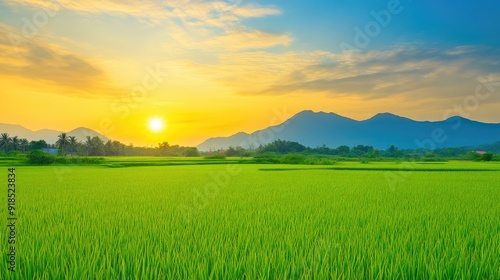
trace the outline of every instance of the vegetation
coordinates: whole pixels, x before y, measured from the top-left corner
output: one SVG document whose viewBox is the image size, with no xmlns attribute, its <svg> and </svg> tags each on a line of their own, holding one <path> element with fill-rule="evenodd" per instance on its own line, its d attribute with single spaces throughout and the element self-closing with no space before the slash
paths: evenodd
<svg viewBox="0 0 500 280">
<path fill-rule="evenodd" d="M 257 162 L 266 163 L 279 163 L 286 159 L 281 155 L 294 154 L 301 154 L 307 156 L 305 161 L 313 164 L 317 164 L 318 156 L 327 157 L 328 161 L 363 161 L 363 162 L 396 160 L 413 161 L 440 162 L 448 160 L 462 160 L 489 161 L 496 160 L 495 153 L 500 154 L 500 141 L 494 144 L 477 147 L 465 147 L 441 148 L 432 150 L 424 149 L 409 149 L 401 150 L 392 145 L 385 150 L 378 150 L 371 146 L 361 145 L 350 147 L 343 145 L 336 148 L 330 148 L 324 145 L 323 146 L 314 148 L 306 147 L 297 142 L 280 140 L 277 140 L 269 144 L 260 146 L 254 150 L 246 150 L 240 146 L 234 147 L 230 147 L 225 150 L 216 150 L 206 154 L 223 154 L 229 156 L 237 156 L 244 157 L 253 156 Z M 489 151 L 485 154 L 478 154 L 479 149 Z"/>
<path fill-rule="evenodd" d="M 55 163 L 56 157 L 57 156 L 41 151 L 43 150 L 34 150 L 29 153 L 28 157 L 28 161 L 30 164 L 41 165 L 46 165 Z"/>
<path fill-rule="evenodd" d="M 127 146 L 121 142 L 109 140 L 105 142 L 98 137 L 86 137 L 85 141 L 79 141 L 75 136 L 69 136 L 65 133 L 60 134 L 56 143 L 51 145 L 42 140 L 29 142 L 25 139 L 19 139 L 15 136 L 11 137 L 4 132 L 0 136 L 0 155 L 8 156 L 20 153 L 26 154 L 28 163 L 37 165 L 44 164 L 72 162 L 75 160 L 66 160 L 65 156 L 90 157 L 115 156 L 151 156 L 174 157 L 196 157 L 203 156 L 208 160 L 224 159 L 228 157 L 252 158 L 253 163 L 275 163 L 321 165 L 329 165 L 344 161 L 358 161 L 364 163 L 383 161 L 410 161 L 441 162 L 449 160 L 499 161 L 499 155 L 494 152 L 500 150 L 500 142 L 475 148 L 460 147 L 429 150 L 424 149 L 408 150 L 401 150 L 392 145 L 385 150 L 377 150 L 371 146 L 357 145 L 352 147 L 342 146 L 331 148 L 324 146 L 314 148 L 306 147 L 297 142 L 280 140 L 261 146 L 254 150 L 247 150 L 239 146 L 226 149 L 200 153 L 195 147 L 185 147 L 177 145 L 171 145 L 167 142 L 159 143 L 157 147 L 135 147 L 131 144 Z M 39 152 L 32 153 L 36 150 L 41 150 L 47 148 L 57 149 L 57 156 L 44 155 Z M 487 152 L 478 152 L 480 148 L 488 148 Z M 86 162 L 98 162 L 93 159 Z M 76 162 L 84 162 L 80 160 Z"/>
<path fill-rule="evenodd" d="M 64 156 L 68 155 L 73 156 L 183 156 L 194 157 L 199 156 L 199 151 L 194 147 L 185 147 L 177 145 L 170 146 L 168 142 L 159 143 L 157 148 L 143 147 L 134 147 L 132 144 L 126 145 L 118 141 L 109 140 L 105 141 L 96 136 L 92 137 L 87 136 L 85 140 L 81 141 L 73 136 L 69 136 L 65 133 L 60 134 L 56 143 L 52 145 L 43 140 L 33 141 L 30 142 L 26 139 L 20 139 L 16 136 L 11 137 L 7 132 L 0 134 L 0 155 L 4 154 L 21 153 L 28 154 L 36 150 L 41 150 L 49 148 L 57 149 L 57 156 Z"/>
<path fill-rule="evenodd" d="M 225 155 L 217 153 L 214 154 L 205 156 L 204 158 L 207 159 L 215 159 L 219 160 L 227 158 L 226 157 Z"/>
<path fill-rule="evenodd" d="M 496 163 L 470 162 L 427 163 L 418 165 L 420 172 L 412 172 L 412 166 L 394 163 L 359 164 L 343 162 L 334 166 L 345 170 L 302 165 L 293 170 L 287 165 L 274 165 L 275 170 L 261 171 L 270 165 L 239 165 L 240 171 L 229 173 L 226 165 L 159 166 L 119 168 L 105 168 L 96 166 L 42 167 L 28 166 L 19 168 L 18 177 L 23 186 L 18 189 L 19 234 L 18 239 L 18 266 L 15 275 L 20 279 L 340 279 L 499 279 L 498 260 L 500 210 L 498 206 L 498 179 L 500 166 Z M 146 160 L 151 163 L 164 159 L 156 157 L 112 157 L 104 159 L 117 162 Z M 403 179 L 390 188 L 385 170 L 392 170 Z M 8 279 L 12 275 L 4 264 L 0 269 L 0 279 Z M 0 240 L 7 240 L 8 231 L 1 230 Z M 459 172 L 456 168 L 467 168 L 475 171 Z M 195 161 L 199 159 L 176 159 L 180 161 Z"/>
</svg>

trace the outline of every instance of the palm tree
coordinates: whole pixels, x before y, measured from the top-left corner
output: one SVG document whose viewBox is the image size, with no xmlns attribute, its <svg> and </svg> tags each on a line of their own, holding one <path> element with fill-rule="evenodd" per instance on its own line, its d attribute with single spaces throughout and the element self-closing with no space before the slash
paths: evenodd
<svg viewBox="0 0 500 280">
<path fill-rule="evenodd" d="M 58 137 L 58 139 L 56 143 L 58 146 L 58 153 L 61 154 L 66 154 L 67 147 L 69 144 L 69 142 L 68 137 L 66 133 L 61 133 Z"/>
<path fill-rule="evenodd" d="M 1 150 L 7 151 L 11 142 L 11 139 L 7 133 L 2 133 L 0 136 L 0 147 L 3 149 Z"/>
<path fill-rule="evenodd" d="M 26 149 L 29 144 L 28 140 L 25 138 L 24 138 L 20 140 L 20 142 L 23 154 L 24 153 L 26 153 Z"/>
<path fill-rule="evenodd" d="M 85 144 L 87 147 L 87 155 L 92 155 L 94 150 L 92 138 L 90 136 L 86 136 L 86 139 Z"/>
<path fill-rule="evenodd" d="M 19 143 L 20 145 L 20 139 L 19 141 L 18 136 L 15 136 L 11 138 L 11 140 L 12 146 L 14 151 L 17 151 L 18 149 Z"/>
<path fill-rule="evenodd" d="M 77 144 L 78 146 L 78 141 L 75 136 L 70 136 L 69 139 L 69 145 L 70 151 L 74 153 L 75 151 L 76 153 Z"/>
<path fill-rule="evenodd" d="M 99 137 L 95 136 L 91 138 L 92 137 L 88 136 L 86 138 L 85 144 L 87 147 L 87 155 L 92 156 L 100 156 L 105 154 L 105 145 L 103 141 Z"/>
</svg>

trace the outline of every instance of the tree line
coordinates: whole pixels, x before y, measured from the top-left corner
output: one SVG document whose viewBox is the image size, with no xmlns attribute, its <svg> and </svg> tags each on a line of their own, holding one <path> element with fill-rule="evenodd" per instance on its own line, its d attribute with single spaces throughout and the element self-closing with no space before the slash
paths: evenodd
<svg viewBox="0 0 500 280">
<path fill-rule="evenodd" d="M 370 160 L 397 159 L 429 161 L 438 161 L 444 159 L 485 160 L 483 161 L 489 161 L 497 159 L 499 155 L 494 155 L 500 153 L 500 141 L 492 144 L 475 147 L 463 147 L 441 148 L 432 150 L 426 149 L 400 149 L 393 145 L 384 150 L 376 149 L 373 146 L 363 145 L 350 146 L 342 145 L 336 148 L 331 148 L 324 145 L 314 148 L 307 147 L 297 142 L 278 139 L 266 145 L 260 145 L 257 149 L 251 150 L 245 149 L 239 146 L 222 149 L 212 152 L 232 157 L 237 156 L 243 157 L 250 156 L 268 158 L 277 155 L 300 154 L 305 156 L 318 155 L 330 156 L 340 158 L 362 158 Z M 478 153 L 479 149 L 486 152 Z"/>
<path fill-rule="evenodd" d="M 55 144 L 48 144 L 45 140 L 31 141 L 4 133 L 0 137 L 0 153 L 6 154 L 11 153 L 27 153 L 48 148 L 57 149 L 57 154 L 61 156 L 69 155 L 74 156 L 182 156 L 195 157 L 201 155 L 211 157 L 252 157 L 268 159 L 276 158 L 276 155 L 301 155 L 308 156 L 315 155 L 342 158 L 360 158 L 370 160 L 397 159 L 428 161 L 438 161 L 444 159 L 482 160 L 486 161 L 499 160 L 500 148 L 500 142 L 476 147 L 463 147 L 441 148 L 432 150 L 424 149 L 400 149 L 393 145 L 384 150 L 376 149 L 372 146 L 364 145 L 349 146 L 343 145 L 336 148 L 332 148 L 325 145 L 313 148 L 307 147 L 297 142 L 278 139 L 266 145 L 261 145 L 256 149 L 246 149 L 239 146 L 207 152 L 199 152 L 196 147 L 187 147 L 176 145 L 171 145 L 165 141 L 160 143 L 155 147 L 135 147 L 131 144 L 126 145 L 118 141 L 109 140 L 105 141 L 96 136 L 92 137 L 88 136 L 82 141 L 65 133 L 60 134 Z M 479 150 L 486 151 L 478 154 Z"/>
<path fill-rule="evenodd" d="M 110 140 L 104 141 L 100 138 L 96 136 L 93 137 L 87 136 L 83 141 L 78 139 L 74 136 L 70 136 L 66 133 L 61 133 L 58 138 L 55 144 L 48 144 L 45 140 L 29 141 L 26 139 L 20 139 L 16 136 L 10 136 L 7 132 L 0 134 L 0 153 L 28 153 L 32 151 L 52 148 L 57 150 L 57 155 L 64 156 L 68 155 L 75 156 L 199 156 L 198 150 L 194 147 L 187 147 L 176 145 L 171 145 L 167 142 L 159 143 L 157 147 L 136 147 L 131 144 L 127 145 L 115 140 Z"/>
</svg>

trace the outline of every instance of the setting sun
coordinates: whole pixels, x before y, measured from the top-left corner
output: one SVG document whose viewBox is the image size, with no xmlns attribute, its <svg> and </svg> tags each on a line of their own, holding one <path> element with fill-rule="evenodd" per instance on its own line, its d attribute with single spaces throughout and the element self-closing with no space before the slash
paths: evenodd
<svg viewBox="0 0 500 280">
<path fill-rule="evenodd" d="M 165 126 L 164 120 L 158 117 L 152 117 L 148 122 L 148 126 L 151 131 L 156 133 L 164 130 Z"/>
</svg>

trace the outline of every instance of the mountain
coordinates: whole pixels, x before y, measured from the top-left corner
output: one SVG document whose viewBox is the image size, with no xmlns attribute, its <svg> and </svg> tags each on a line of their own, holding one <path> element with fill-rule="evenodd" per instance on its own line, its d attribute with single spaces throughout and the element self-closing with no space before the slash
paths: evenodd
<svg viewBox="0 0 500 280">
<path fill-rule="evenodd" d="M 402 149 L 433 148 L 467 146 L 476 146 L 500 141 L 500 124 L 483 123 L 456 116 L 443 121 L 418 121 L 388 113 L 380 113 L 367 120 L 359 121 L 348 118 L 332 113 L 302 111 L 281 124 L 256 131 L 250 134 L 241 132 L 229 137 L 210 138 L 197 146 L 198 150 L 205 151 L 239 145 L 245 148 L 254 147 L 267 144 L 278 139 L 298 142 L 306 146 L 315 147 L 325 144 L 330 147 L 364 145 L 371 145 L 378 149 L 385 149 L 393 145 Z"/>
<path fill-rule="evenodd" d="M 34 140 L 35 141 L 43 139 L 49 144 L 53 144 L 58 140 L 58 135 L 65 131 L 62 131 L 46 129 L 35 131 L 33 131 L 19 125 L 7 124 L 0 123 L 0 133 L 7 133 L 11 136 L 18 136 L 18 138 L 25 138 L 30 141 Z M 109 139 L 107 137 L 93 130 L 86 128 L 81 127 L 68 132 L 67 131 L 68 136 L 75 136 L 79 141 L 84 141 L 87 135 L 91 137 L 97 136 L 104 140 L 102 141 L 106 141 Z"/>
<path fill-rule="evenodd" d="M 80 127 L 68 132 L 67 131 L 68 136 L 74 136 L 81 141 L 84 141 L 88 135 L 89 136 L 92 137 L 91 138 L 96 136 L 100 138 L 105 142 L 109 140 L 107 137 L 91 129 L 86 128 L 82 127 Z"/>
</svg>

